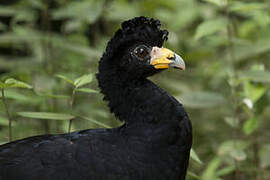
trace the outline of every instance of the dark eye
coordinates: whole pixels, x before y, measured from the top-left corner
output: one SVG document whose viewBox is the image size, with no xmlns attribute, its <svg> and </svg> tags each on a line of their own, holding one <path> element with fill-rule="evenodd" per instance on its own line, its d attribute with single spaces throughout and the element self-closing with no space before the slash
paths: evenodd
<svg viewBox="0 0 270 180">
<path fill-rule="evenodd" d="M 144 58 L 148 55 L 148 51 L 147 51 L 146 47 L 139 47 L 135 49 L 135 53 L 137 56 L 138 57 L 143 59 Z"/>
</svg>

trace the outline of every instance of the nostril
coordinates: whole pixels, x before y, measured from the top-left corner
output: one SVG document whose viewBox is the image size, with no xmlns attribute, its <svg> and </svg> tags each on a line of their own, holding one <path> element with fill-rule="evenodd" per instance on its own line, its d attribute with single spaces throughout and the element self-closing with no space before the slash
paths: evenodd
<svg viewBox="0 0 270 180">
<path fill-rule="evenodd" d="M 175 60 L 175 55 L 174 56 L 170 56 L 166 59 L 171 60 Z"/>
</svg>

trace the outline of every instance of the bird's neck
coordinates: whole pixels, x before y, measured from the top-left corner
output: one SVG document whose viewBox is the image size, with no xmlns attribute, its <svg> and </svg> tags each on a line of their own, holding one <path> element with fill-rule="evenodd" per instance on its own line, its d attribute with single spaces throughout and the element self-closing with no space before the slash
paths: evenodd
<svg viewBox="0 0 270 180">
<path fill-rule="evenodd" d="M 185 112 L 180 103 L 179 103 L 171 96 L 148 79 L 135 79 L 127 81 L 123 76 L 113 71 L 109 75 L 107 70 L 106 75 L 99 71 L 98 78 L 99 84 L 101 91 L 104 95 L 104 100 L 109 101 L 108 105 L 110 109 L 121 121 L 125 121 L 127 124 L 131 124 L 140 122 L 147 123 L 155 123 L 164 121 L 177 121 L 181 119 L 181 117 L 185 116 Z M 175 117 L 179 118 L 176 120 Z"/>
</svg>

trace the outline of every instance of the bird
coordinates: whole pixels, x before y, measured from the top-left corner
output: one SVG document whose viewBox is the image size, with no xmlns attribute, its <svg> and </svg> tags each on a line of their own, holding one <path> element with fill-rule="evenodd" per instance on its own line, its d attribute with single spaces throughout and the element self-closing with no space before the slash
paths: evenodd
<svg viewBox="0 0 270 180">
<path fill-rule="evenodd" d="M 182 104 L 167 92 L 151 81 L 149 77 L 168 69 L 185 70 L 185 63 L 180 55 L 162 46 L 168 38 L 168 31 L 161 28 L 160 20 L 142 16 L 140 16 L 124 21 L 108 43 L 99 61 L 97 75 L 98 85 L 110 110 L 123 124 L 118 127 L 103 129 L 89 129 L 63 134 L 50 134 L 30 137 L 5 144 L 0 146 L 0 180 L 122 180 L 184 180 L 187 173 L 192 142 L 192 124 Z"/>
</svg>

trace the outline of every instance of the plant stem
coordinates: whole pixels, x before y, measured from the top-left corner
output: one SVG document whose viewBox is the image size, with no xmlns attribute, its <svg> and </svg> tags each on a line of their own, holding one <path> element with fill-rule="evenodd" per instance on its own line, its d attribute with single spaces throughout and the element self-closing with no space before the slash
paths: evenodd
<svg viewBox="0 0 270 180">
<path fill-rule="evenodd" d="M 228 47 L 230 59 L 229 64 L 230 62 L 230 67 L 232 71 L 231 73 L 231 77 L 230 77 L 232 80 L 233 81 L 231 85 L 231 95 L 233 107 L 233 113 L 234 127 L 236 127 L 237 123 L 238 115 L 237 117 L 238 106 L 238 102 L 237 98 L 235 81 L 237 78 L 235 71 L 234 62 L 235 64 L 235 58 L 233 40 L 232 42 L 233 37 L 233 33 L 231 27 L 231 18 L 229 12 L 228 7 L 226 7 L 226 14 L 228 21 L 227 27 L 227 31 Z M 234 160 L 235 170 L 235 174 L 234 179 L 237 180 L 240 178 L 240 174 L 238 162 L 235 158 Z M 234 146 L 236 149 L 236 145 L 235 138 L 237 138 L 237 128 L 234 128 L 233 131 L 233 138 Z"/>
<path fill-rule="evenodd" d="M 2 95 L 2 102 L 3 102 L 6 114 L 6 115 L 8 118 L 9 124 L 8 122 L 9 134 L 8 139 L 10 143 L 12 140 L 12 130 L 11 128 L 12 124 L 12 120 L 8 110 L 8 107 L 6 101 L 5 95 L 4 88 L 1 89 Z"/>
<path fill-rule="evenodd" d="M 72 92 L 72 95 L 69 103 L 70 107 L 70 113 L 72 116 L 73 106 L 75 96 L 75 92 L 76 88 L 74 88 Z M 70 133 L 72 125 L 72 123 L 73 119 L 70 119 L 69 122 L 68 133 Z"/>
<path fill-rule="evenodd" d="M 259 170 L 260 169 L 260 165 L 259 150 L 259 145 L 257 135 L 256 131 L 253 136 L 254 136 L 253 138 L 254 140 L 253 145 L 252 149 L 253 147 L 254 164 L 256 168 L 257 169 Z M 256 180 L 260 180 L 261 178 L 261 174 L 256 172 L 255 173 Z"/>
</svg>

